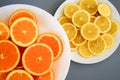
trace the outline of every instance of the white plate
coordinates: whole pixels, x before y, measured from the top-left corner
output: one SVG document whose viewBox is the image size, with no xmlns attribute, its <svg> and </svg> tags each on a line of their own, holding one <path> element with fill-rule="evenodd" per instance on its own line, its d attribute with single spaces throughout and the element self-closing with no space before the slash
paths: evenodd
<svg viewBox="0 0 120 80">
<path fill-rule="evenodd" d="M 106 51 L 105 51 L 103 55 L 97 56 L 90 58 L 87 59 L 80 56 L 77 51 L 75 52 L 71 52 L 72 57 L 72 61 L 79 63 L 86 64 L 91 64 L 100 62 L 106 59 L 112 55 L 118 47 L 120 42 L 120 33 L 118 33 L 115 37 L 115 42 L 114 46 L 110 49 Z M 61 5 L 57 10 L 54 16 L 56 19 L 60 18 L 63 14 L 63 10 L 65 6 L 69 3 L 77 3 L 81 0 L 66 0 L 65 3 L 64 1 L 62 5 L 61 3 Z M 111 7 L 112 11 L 112 18 L 118 21 L 120 21 L 120 16 L 117 10 L 112 4 L 113 3 L 111 3 L 107 0 L 96 0 L 99 2 L 103 2 L 107 4 Z"/>
<path fill-rule="evenodd" d="M 8 21 L 8 20 L 10 16 L 15 10 L 20 9 L 27 9 L 31 11 L 36 15 L 38 23 L 39 29 L 39 33 L 50 32 L 57 34 L 61 39 L 62 40 L 64 49 L 62 55 L 54 64 L 53 68 L 55 76 L 55 80 L 65 80 L 66 77 L 69 69 L 71 57 L 70 53 L 70 49 L 67 36 L 63 29 L 62 30 L 61 26 L 54 17 L 45 11 L 41 9 L 30 5 L 20 4 L 13 4 L 15 5 L 10 5 L 4 6 L 0 8 L 0 20 L 1 20 L 5 22 L 6 22 L 7 25 Z"/>
</svg>

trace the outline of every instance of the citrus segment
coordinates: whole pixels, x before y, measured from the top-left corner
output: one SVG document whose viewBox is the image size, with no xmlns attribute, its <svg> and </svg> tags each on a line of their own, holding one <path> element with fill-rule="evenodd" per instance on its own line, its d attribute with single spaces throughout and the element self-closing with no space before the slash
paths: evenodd
<svg viewBox="0 0 120 80">
<path fill-rule="evenodd" d="M 51 48 L 47 45 L 42 43 L 36 43 L 32 45 L 28 47 L 27 47 L 23 54 L 22 58 L 22 62 L 23 66 L 25 69 L 26 70 L 33 75 L 37 76 L 46 74 L 46 73 L 50 71 L 53 65 L 53 52 Z"/>
<path fill-rule="evenodd" d="M 87 23 L 84 25 L 83 26 L 81 29 L 81 35 L 82 35 L 84 39 L 89 40 L 94 40 L 98 38 L 100 33 L 100 31 L 97 25 L 96 25 L 92 23 Z"/>
<path fill-rule="evenodd" d="M 72 3 L 71 3 L 69 4 L 66 6 L 65 5 L 64 12 L 65 16 L 69 18 L 72 18 L 73 14 L 81 8 L 76 4 Z"/>
<path fill-rule="evenodd" d="M 77 30 L 75 26 L 73 24 L 69 23 L 65 23 L 64 25 L 63 23 L 63 27 L 70 41 L 71 41 L 75 38 L 77 34 Z"/>
<path fill-rule="evenodd" d="M 27 72 L 24 70 L 12 70 L 14 71 L 10 72 L 6 78 L 6 80 L 34 80 L 32 76 Z"/>
<path fill-rule="evenodd" d="M 109 6 L 105 3 L 102 3 L 98 5 L 98 12 L 103 16 L 110 16 L 111 14 L 111 10 Z"/>
<path fill-rule="evenodd" d="M 81 8 L 87 11 L 92 15 L 96 13 L 97 11 L 98 6 L 98 2 L 95 0 L 81 0 L 79 4 Z"/>
<path fill-rule="evenodd" d="M 15 21 L 11 26 L 10 29 L 10 33 L 12 41 L 18 45 L 24 47 L 28 46 L 32 44 L 36 41 L 38 34 L 38 27 L 35 22 L 31 19 L 24 17 L 25 18 L 20 18 Z"/>
<path fill-rule="evenodd" d="M 24 9 L 21 9 L 17 10 L 11 15 L 9 19 L 9 24 L 8 22 L 9 26 L 10 27 L 13 22 L 20 18 L 25 17 L 29 18 L 36 22 L 36 17 L 31 11 Z"/>
<path fill-rule="evenodd" d="M 84 10 L 78 10 L 78 11 L 74 13 L 72 17 L 72 21 L 75 26 L 80 28 L 81 27 L 88 22 L 90 22 L 90 16 L 88 12 Z"/>
<path fill-rule="evenodd" d="M 94 22 L 99 28 L 101 33 L 105 33 L 109 31 L 111 27 L 111 22 L 109 18 L 108 17 L 100 16 L 96 18 Z"/>
<path fill-rule="evenodd" d="M 81 34 L 80 30 L 77 30 L 77 34 L 74 40 L 72 41 L 74 45 L 79 46 L 86 41 L 81 35 Z"/>
<path fill-rule="evenodd" d="M 114 42 L 114 37 L 113 39 L 112 35 L 108 34 L 104 34 L 101 36 L 104 40 L 106 45 L 106 48 L 111 48 L 113 46 Z"/>
<path fill-rule="evenodd" d="M 70 47 L 72 52 L 78 49 L 78 47 L 72 43 L 74 42 L 72 41 L 70 41 Z"/>
<path fill-rule="evenodd" d="M 56 34 L 50 33 L 44 33 L 42 34 L 38 37 L 37 42 L 46 44 L 47 45 L 52 49 L 54 56 L 54 60 L 56 60 L 61 56 L 63 49 L 63 45 L 61 40 Z"/>
<path fill-rule="evenodd" d="M 36 80 L 54 80 L 54 74 L 52 70 L 50 71 L 44 75 L 40 76 L 37 76 L 33 79 Z"/>
<path fill-rule="evenodd" d="M 5 40 L 9 38 L 9 28 L 8 27 L 4 22 L 0 21 L 0 40 Z"/>
<path fill-rule="evenodd" d="M 85 42 L 85 43 L 80 45 L 79 48 L 78 53 L 79 51 L 79 53 L 82 57 L 89 58 L 93 56 L 91 53 L 88 49 L 87 42 Z"/>
<path fill-rule="evenodd" d="M 61 25 L 63 25 L 65 23 L 72 23 L 71 19 L 64 16 L 62 17 L 60 17 L 59 20 L 58 20 Z"/>
<path fill-rule="evenodd" d="M 90 52 L 94 55 L 98 55 L 102 54 L 105 49 L 106 46 L 105 43 L 104 39 L 102 37 L 98 37 L 96 40 L 92 41 L 88 41 L 88 48 Z"/>
<path fill-rule="evenodd" d="M 111 27 L 109 31 L 106 33 L 112 34 L 110 35 L 115 35 L 119 30 L 119 23 L 118 25 L 117 21 L 113 20 L 111 20 Z"/>
<path fill-rule="evenodd" d="M 20 53 L 18 47 L 10 41 L 6 40 L 1 40 L 0 43 L 0 72 L 8 72 L 12 70 L 18 65 L 20 58 Z"/>
</svg>

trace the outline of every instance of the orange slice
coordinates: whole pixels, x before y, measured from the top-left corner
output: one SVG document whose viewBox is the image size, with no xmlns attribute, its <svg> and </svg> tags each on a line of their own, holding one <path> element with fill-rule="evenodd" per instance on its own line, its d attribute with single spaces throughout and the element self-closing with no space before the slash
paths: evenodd
<svg viewBox="0 0 120 80">
<path fill-rule="evenodd" d="M 58 20 L 61 25 L 63 25 L 65 23 L 72 23 L 71 19 L 67 17 L 63 16 L 58 19 L 60 20 Z"/>
<path fill-rule="evenodd" d="M 33 79 L 36 80 L 54 80 L 54 74 L 52 70 L 50 71 L 44 75 L 40 76 L 37 76 Z"/>
<path fill-rule="evenodd" d="M 78 48 L 78 46 L 74 45 L 72 40 L 71 42 L 70 40 L 70 47 L 72 52 L 77 50 Z"/>
<path fill-rule="evenodd" d="M 98 4 L 97 0 L 81 0 L 79 4 L 81 8 L 87 11 L 92 15 L 96 13 L 97 12 Z"/>
<path fill-rule="evenodd" d="M 46 44 L 47 45 L 52 49 L 54 56 L 54 60 L 56 60 L 61 56 L 63 49 L 63 45 L 61 40 L 56 34 L 52 33 L 44 33 L 42 34 L 38 37 L 37 42 Z"/>
<path fill-rule="evenodd" d="M 12 41 L 18 45 L 24 47 L 26 47 L 34 43 L 36 40 L 38 36 L 38 27 L 35 22 L 31 19 L 24 17 L 25 18 L 20 18 L 15 21 L 11 26 L 10 29 L 10 33 Z"/>
<path fill-rule="evenodd" d="M 0 72 L 8 72 L 12 70 L 18 65 L 20 58 L 20 53 L 18 47 L 10 41 L 6 40 L 1 40 L 0 43 Z"/>
<path fill-rule="evenodd" d="M 36 22 L 37 22 L 36 17 L 30 10 L 22 9 L 18 9 L 20 10 L 17 10 L 11 15 L 9 19 L 9 24 L 8 22 L 9 26 L 10 27 L 13 22 L 20 18 L 25 17 L 29 18 Z"/>
<path fill-rule="evenodd" d="M 83 58 L 88 58 L 93 57 L 92 53 L 90 52 L 87 45 L 87 40 L 86 42 L 80 45 L 79 48 L 78 53 L 79 51 L 80 56 L 85 57 Z"/>
<path fill-rule="evenodd" d="M 98 5 L 98 12 L 103 16 L 110 16 L 111 14 L 111 9 L 106 3 L 102 3 Z"/>
<path fill-rule="evenodd" d="M 24 70 L 12 70 L 14 71 L 10 72 L 6 78 L 6 80 L 34 80 L 32 76 L 27 72 Z"/>
<path fill-rule="evenodd" d="M 53 65 L 53 52 L 51 48 L 47 45 L 42 43 L 38 43 L 34 44 L 26 48 L 25 52 L 23 53 L 22 60 L 23 65 L 24 69 L 33 75 L 38 76 L 43 75 L 49 72 L 51 69 Z"/>
<path fill-rule="evenodd" d="M 0 73 L 0 80 L 6 80 L 6 75 L 7 77 L 8 73 Z"/>
<path fill-rule="evenodd" d="M 74 13 L 72 17 L 72 21 L 75 26 L 80 28 L 85 24 L 89 22 L 90 22 L 90 16 L 88 12 L 84 10 L 78 10 L 78 11 Z"/>
<path fill-rule="evenodd" d="M 69 39 L 69 41 L 71 41 L 75 38 L 77 34 L 77 30 L 75 26 L 71 23 L 66 23 L 62 25 Z"/>
<path fill-rule="evenodd" d="M 69 4 L 66 6 L 65 5 L 64 12 L 65 16 L 69 18 L 72 18 L 73 14 L 81 8 L 76 4 L 72 3 L 71 3 Z"/>
<path fill-rule="evenodd" d="M 111 27 L 109 31 L 106 33 L 108 33 L 114 36 L 119 30 L 119 26 L 120 27 L 117 21 L 113 20 L 111 20 Z"/>
<path fill-rule="evenodd" d="M 103 52 L 105 49 L 106 45 L 104 39 L 102 37 L 98 37 L 96 40 L 92 41 L 88 41 L 88 48 L 90 52 L 94 55 L 99 55 L 103 54 Z"/>
<path fill-rule="evenodd" d="M 105 33 L 109 31 L 111 27 L 111 22 L 109 18 L 107 17 L 102 16 L 98 16 L 95 20 L 94 22 L 99 28 L 101 33 Z"/>
<path fill-rule="evenodd" d="M 4 22 L 0 21 L 0 40 L 5 40 L 9 38 L 9 29 L 7 25 L 6 27 L 6 24 Z"/>
<path fill-rule="evenodd" d="M 81 35 L 82 35 L 84 39 L 89 40 L 94 40 L 98 38 L 100 33 L 100 31 L 97 25 L 96 25 L 92 23 L 87 23 L 84 25 L 83 26 L 81 29 Z"/>
<path fill-rule="evenodd" d="M 77 30 L 77 35 L 73 41 L 72 41 L 75 46 L 80 46 L 82 44 L 86 41 L 82 36 L 80 31 L 82 30 Z"/>
<path fill-rule="evenodd" d="M 106 44 L 106 48 L 111 48 L 113 46 L 114 42 L 114 37 L 113 39 L 112 35 L 108 34 L 103 34 L 101 37 L 103 38 Z"/>
</svg>

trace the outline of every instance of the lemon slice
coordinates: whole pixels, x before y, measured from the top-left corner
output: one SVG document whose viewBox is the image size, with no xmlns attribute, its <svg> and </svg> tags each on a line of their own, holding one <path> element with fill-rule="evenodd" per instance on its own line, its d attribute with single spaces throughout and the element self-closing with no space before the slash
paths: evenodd
<svg viewBox="0 0 120 80">
<path fill-rule="evenodd" d="M 113 39 L 112 35 L 108 34 L 103 34 L 101 37 L 104 39 L 106 44 L 106 48 L 111 48 L 113 46 L 114 42 L 114 37 Z"/>
<path fill-rule="evenodd" d="M 72 41 L 74 45 L 79 46 L 87 41 L 81 36 L 80 30 L 77 30 L 77 34 L 74 40 Z"/>
<path fill-rule="evenodd" d="M 78 10 L 80 11 L 75 12 L 72 17 L 72 21 L 75 26 L 80 28 L 82 26 L 88 22 L 90 22 L 90 15 L 87 11 L 83 10 Z"/>
<path fill-rule="evenodd" d="M 75 51 L 79 48 L 78 47 L 74 45 L 72 41 L 70 41 L 70 44 L 71 52 Z"/>
<path fill-rule="evenodd" d="M 100 31 L 97 25 L 96 25 L 92 23 L 87 23 L 84 25 L 83 26 L 81 29 L 81 35 L 82 35 L 84 39 L 89 40 L 94 40 L 98 38 L 100 33 Z"/>
<path fill-rule="evenodd" d="M 117 21 L 113 20 L 111 20 L 111 27 L 109 31 L 106 33 L 108 33 L 114 36 L 119 30 L 119 26 L 120 27 Z"/>
<path fill-rule="evenodd" d="M 64 23 L 72 23 L 72 20 L 71 19 L 64 16 L 63 16 L 59 18 L 58 21 L 62 26 Z"/>
<path fill-rule="evenodd" d="M 90 22 L 93 23 L 94 23 L 96 17 L 94 16 L 90 16 Z"/>
<path fill-rule="evenodd" d="M 81 0 L 79 4 L 81 8 L 87 11 L 92 15 L 96 13 L 98 8 L 98 2 L 95 0 Z"/>
<path fill-rule="evenodd" d="M 94 23 L 99 27 L 101 33 L 105 33 L 109 31 L 111 27 L 111 22 L 109 18 L 104 16 L 99 16 L 95 19 Z"/>
<path fill-rule="evenodd" d="M 63 27 L 70 41 L 72 41 L 74 38 L 75 40 L 75 38 L 77 34 L 77 30 L 75 26 L 71 23 L 67 23 L 63 24 Z"/>
<path fill-rule="evenodd" d="M 88 41 L 88 48 L 90 52 L 94 55 L 101 55 L 105 49 L 106 46 L 105 43 L 104 39 L 102 37 L 98 37 L 96 40 L 92 41 Z"/>
<path fill-rule="evenodd" d="M 102 3 L 98 5 L 98 12 L 103 16 L 110 16 L 111 14 L 111 10 L 109 6 L 105 3 Z"/>
<path fill-rule="evenodd" d="M 64 9 L 64 13 L 66 17 L 71 18 L 72 18 L 73 14 L 81 8 L 76 4 L 72 3 L 68 4 L 67 4 Z"/>
<path fill-rule="evenodd" d="M 79 50 L 78 51 L 80 55 L 81 56 L 85 58 L 89 58 L 94 56 L 92 54 L 88 49 L 87 42 L 85 42 L 85 43 L 79 46 Z"/>
</svg>

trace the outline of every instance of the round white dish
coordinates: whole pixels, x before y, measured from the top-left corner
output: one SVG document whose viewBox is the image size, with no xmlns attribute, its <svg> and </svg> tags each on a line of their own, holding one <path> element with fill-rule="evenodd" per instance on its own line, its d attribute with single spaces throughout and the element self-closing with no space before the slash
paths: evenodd
<svg viewBox="0 0 120 80">
<path fill-rule="evenodd" d="M 106 59 L 112 55 L 118 47 L 120 42 L 120 31 L 115 37 L 115 42 L 113 47 L 105 51 L 103 55 L 97 56 L 90 58 L 84 58 L 79 55 L 77 51 L 73 52 L 71 52 L 71 55 L 72 61 L 79 63 L 86 64 L 91 64 L 100 62 Z M 70 3 L 77 3 L 81 1 L 79 0 L 67 0 L 63 2 L 60 6 L 55 13 L 54 17 L 58 20 L 63 14 L 63 10 L 66 5 Z M 112 13 L 111 17 L 120 23 L 120 16 L 116 8 L 115 7 L 110 1 L 106 0 L 96 0 L 101 3 L 103 3 L 101 2 L 108 4 L 110 7 L 112 11 Z"/>
<path fill-rule="evenodd" d="M 37 7 L 31 5 L 21 4 L 12 4 L 14 5 L 9 5 L 1 7 L 0 10 L 0 20 L 4 21 L 7 25 L 8 23 L 9 18 L 14 11 L 18 9 L 26 9 L 31 11 L 36 15 L 37 21 L 39 28 L 39 32 L 40 34 L 46 32 L 51 32 L 57 34 L 61 39 L 63 43 L 63 52 L 61 56 L 58 60 L 54 62 L 53 70 L 55 75 L 55 80 L 65 80 L 66 77 L 69 69 L 71 57 L 69 44 L 68 39 L 66 34 L 59 23 L 57 21 L 54 17 L 47 12 Z"/>
</svg>

